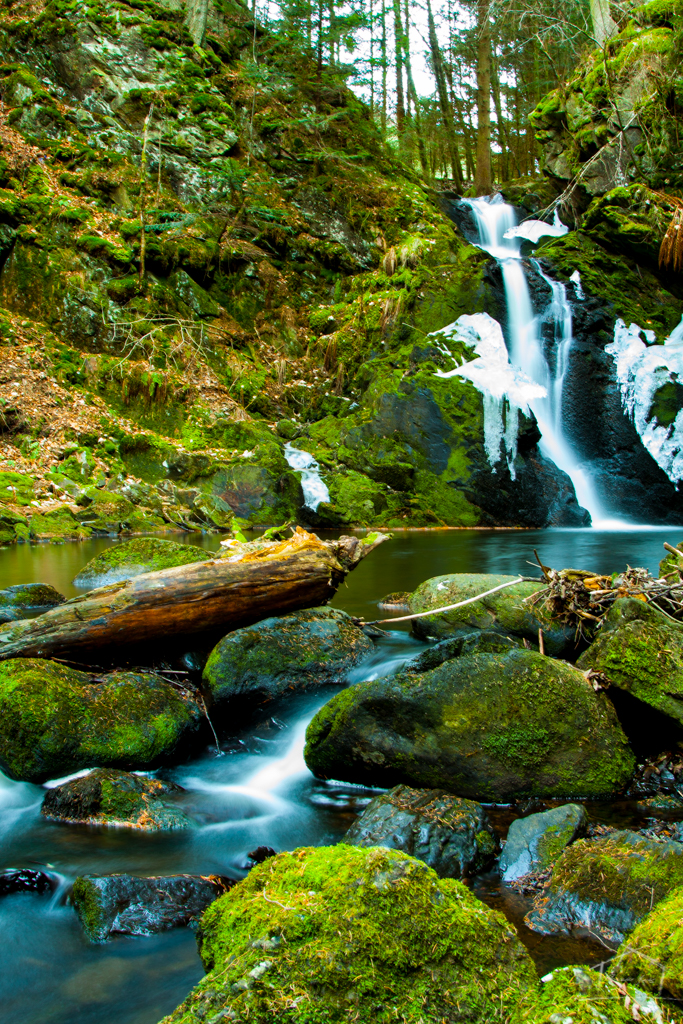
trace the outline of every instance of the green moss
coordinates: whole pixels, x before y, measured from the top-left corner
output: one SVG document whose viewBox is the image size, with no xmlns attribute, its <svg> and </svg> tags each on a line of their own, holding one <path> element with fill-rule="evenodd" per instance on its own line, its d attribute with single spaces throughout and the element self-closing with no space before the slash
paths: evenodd
<svg viewBox="0 0 683 1024">
<path fill-rule="evenodd" d="M 29 532 L 30 540 L 34 542 L 45 542 L 60 543 L 87 539 L 92 533 L 90 526 L 80 523 L 68 506 L 60 506 L 44 514 L 32 515 L 29 521 Z"/>
<path fill-rule="evenodd" d="M 156 538 L 142 538 L 112 545 L 89 561 L 79 572 L 73 581 L 77 585 L 100 586 L 136 576 L 144 573 L 160 571 L 167 568 L 208 560 L 212 555 L 195 545 L 180 544 Z"/>
<path fill-rule="evenodd" d="M 538 985 L 530 988 L 523 996 L 512 1017 L 512 1024 L 557 1024 L 571 1020 L 573 1024 L 593 1024 L 597 1021 L 612 1024 L 631 1024 L 634 1019 L 653 1024 L 662 1020 L 663 1008 L 652 999 L 631 987 L 616 984 L 614 980 L 606 975 L 586 966 L 569 966 L 555 969 Z"/>
<path fill-rule="evenodd" d="M 3 470 L 0 474 L 0 501 L 9 504 L 23 506 L 28 506 L 35 497 L 33 478 L 26 475 Z"/>
<path fill-rule="evenodd" d="M 632 982 L 642 988 L 659 993 L 663 988 L 676 999 L 683 997 L 683 888 L 678 888 L 666 895 L 643 920 L 618 950 L 609 972 L 618 979 Z"/>
</svg>

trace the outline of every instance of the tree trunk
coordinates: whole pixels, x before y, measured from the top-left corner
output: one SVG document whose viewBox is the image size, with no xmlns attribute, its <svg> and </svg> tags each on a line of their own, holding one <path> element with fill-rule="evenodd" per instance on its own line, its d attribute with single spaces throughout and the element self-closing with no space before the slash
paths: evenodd
<svg viewBox="0 0 683 1024">
<path fill-rule="evenodd" d="M 195 45 L 202 47 L 204 44 L 208 18 L 209 0 L 187 0 L 185 23 L 192 38 Z"/>
<path fill-rule="evenodd" d="M 403 31 L 400 4 L 400 0 L 393 0 L 395 52 L 396 84 L 396 114 L 399 148 L 401 144 L 401 139 L 405 126 L 405 106 L 403 82 L 403 64 L 402 60 L 403 46 Z"/>
<path fill-rule="evenodd" d="M 475 195 L 486 195 L 492 192 L 491 156 L 490 89 L 491 59 L 491 31 L 488 0 L 478 0 L 477 5 L 477 137 L 475 181 Z"/>
<path fill-rule="evenodd" d="M 449 99 L 441 51 L 439 44 L 430 0 L 427 4 L 428 18 L 429 42 L 441 113 L 446 133 L 452 173 L 456 189 L 462 191 L 462 174 L 459 154 L 455 134 L 451 105 Z"/>
<path fill-rule="evenodd" d="M 593 34 L 596 45 L 601 48 L 605 47 L 606 42 L 618 33 L 618 27 L 611 16 L 609 0 L 590 0 L 590 10 L 593 29 Z"/>
<path fill-rule="evenodd" d="M 412 68 L 410 54 L 409 27 L 409 17 L 408 0 L 405 0 L 405 30 L 403 38 L 406 72 L 407 76 L 408 92 L 413 104 L 415 129 L 421 168 L 424 178 L 429 179 L 429 169 L 418 98 L 412 74 Z"/>
<path fill-rule="evenodd" d="M 326 543 L 298 528 L 292 539 L 279 543 L 253 542 L 242 547 L 238 554 L 141 575 L 123 582 L 99 588 L 67 602 L 34 619 L 10 623 L 0 633 L 0 660 L 16 657 L 46 657 L 151 641 L 160 641 L 219 628 L 229 630 L 271 615 L 323 604 L 330 600 L 348 572 L 387 535 L 372 535 L 364 540 L 350 536 Z"/>
</svg>

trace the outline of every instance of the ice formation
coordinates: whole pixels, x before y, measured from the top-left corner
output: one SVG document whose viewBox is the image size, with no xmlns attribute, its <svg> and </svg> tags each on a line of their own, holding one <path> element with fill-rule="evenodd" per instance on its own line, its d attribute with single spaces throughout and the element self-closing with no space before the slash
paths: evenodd
<svg viewBox="0 0 683 1024">
<path fill-rule="evenodd" d="M 576 269 L 570 276 L 569 280 L 573 285 L 574 287 L 575 297 L 582 302 L 585 298 L 585 294 L 582 287 L 580 272 Z"/>
</svg>

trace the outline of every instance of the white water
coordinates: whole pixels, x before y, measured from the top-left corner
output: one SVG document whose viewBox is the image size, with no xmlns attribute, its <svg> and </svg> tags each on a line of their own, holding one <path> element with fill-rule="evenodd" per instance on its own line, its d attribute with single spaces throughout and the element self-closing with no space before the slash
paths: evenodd
<svg viewBox="0 0 683 1024">
<path fill-rule="evenodd" d="M 551 368 L 544 352 L 540 328 L 541 318 L 534 314 L 520 250 L 522 237 L 537 240 L 544 235 L 561 235 L 568 231 L 556 215 L 554 226 L 531 220 L 517 226 L 515 212 L 499 195 L 464 201 L 471 207 L 478 229 L 479 245 L 496 259 L 502 271 L 509 320 L 509 352 L 511 363 L 543 390 L 530 399 L 529 404 L 537 420 L 542 436 L 539 446 L 542 452 L 570 476 L 580 505 L 590 512 L 593 525 L 603 527 L 608 524 L 607 516 L 593 488 L 587 467 L 579 463 L 564 434 L 562 423 L 562 392 L 569 354 L 573 340 L 571 312 L 565 286 L 540 274 L 552 289 L 552 300 L 547 314 L 553 319 L 556 340 L 555 365 Z M 576 290 L 580 289 L 580 278 Z"/>
<path fill-rule="evenodd" d="M 290 467 L 301 473 L 301 483 L 304 496 L 304 505 L 315 512 L 321 502 L 329 502 L 330 498 L 329 490 L 322 479 L 318 463 L 310 453 L 294 448 L 290 443 L 286 443 L 284 450 L 285 457 Z"/>
</svg>

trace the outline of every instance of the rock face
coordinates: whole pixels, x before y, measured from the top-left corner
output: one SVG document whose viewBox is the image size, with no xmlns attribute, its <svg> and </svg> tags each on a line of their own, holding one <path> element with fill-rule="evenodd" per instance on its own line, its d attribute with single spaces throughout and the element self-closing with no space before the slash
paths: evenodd
<svg viewBox="0 0 683 1024">
<path fill-rule="evenodd" d="M 616 601 L 608 613 L 596 640 L 580 658 L 577 664 L 583 669 L 593 669 L 604 674 L 612 686 L 624 691 L 672 719 L 683 726 L 683 628 L 664 616 L 660 611 L 632 598 L 623 598 Z"/>
<path fill-rule="evenodd" d="M 290 1020 L 342 1022 L 352 1017 L 360 1024 L 388 1024 L 397 1006 L 405 1024 L 428 1020 L 454 1019 L 469 1024 L 490 1019 L 494 1005 L 502 1018 L 507 1016 L 525 988 L 535 982 L 532 964 L 509 923 L 499 914 L 486 908 L 457 880 L 440 878 L 424 864 L 397 851 L 378 848 L 367 850 L 341 845 L 283 853 L 251 870 L 247 878 L 206 911 L 199 930 L 200 953 L 208 975 L 168 1019 L 168 1024 L 193 1024 L 219 1017 L 268 1024 L 280 1018 L 294 991 L 302 998 L 303 1009 L 285 1011 Z"/>
<path fill-rule="evenodd" d="M 646 989 L 657 992 L 663 988 L 676 999 L 683 997 L 683 888 L 677 888 L 658 903 L 628 937 L 618 951 L 614 960 L 611 973 L 619 979 L 631 982 Z"/>
<path fill-rule="evenodd" d="M 576 804 L 568 804 L 516 820 L 511 824 L 500 860 L 500 871 L 504 881 L 512 881 L 532 872 L 543 871 L 553 863 L 567 845 L 577 838 L 585 828 L 588 818 L 584 807 Z"/>
<path fill-rule="evenodd" d="M 492 859 L 495 848 L 495 841 L 484 809 L 473 801 L 457 798 L 441 790 L 418 790 L 403 786 L 397 786 L 389 792 L 372 800 L 358 820 L 350 828 L 343 840 L 348 845 L 366 847 L 380 846 L 400 850 L 424 862 L 440 876 L 458 878 L 472 874 L 484 868 Z"/>
<path fill-rule="evenodd" d="M 565 850 L 555 866 L 549 884 L 537 899 L 535 907 L 524 920 L 532 930 L 545 934 L 569 934 L 573 929 L 589 930 L 607 942 L 620 942 L 649 912 L 652 906 L 676 887 L 683 885 L 683 844 L 671 841 L 657 842 L 627 830 L 592 840 L 578 840 Z"/>
<path fill-rule="evenodd" d="M 25 584 L 12 586 L 0 592 L 0 622 L 14 621 L 23 618 L 28 614 L 38 614 L 64 602 L 65 597 L 48 584 Z"/>
<path fill-rule="evenodd" d="M 634 759 L 609 701 L 588 683 L 582 673 L 568 665 L 526 650 L 512 650 L 498 654 L 472 654 L 451 660 L 423 674 L 406 673 L 354 685 L 333 698 L 313 719 L 307 731 L 305 762 L 319 776 L 374 785 L 391 786 L 401 782 L 420 787 L 438 787 L 474 800 L 505 801 L 524 795 L 550 796 L 607 794 L 621 788 L 631 775 Z"/>
<path fill-rule="evenodd" d="M 195 545 L 180 544 L 171 541 L 155 538 L 139 538 L 113 545 L 89 561 L 79 572 L 72 582 L 77 586 L 97 587 L 125 580 L 146 573 L 206 560 L 213 556 Z"/>
<path fill-rule="evenodd" d="M 268 618 L 256 624 L 230 633 L 213 649 L 205 666 L 203 678 L 215 704 L 223 708 L 253 705 L 317 686 L 343 684 L 349 670 L 363 660 L 375 646 L 344 612 L 324 606 L 295 612 L 285 616 Z"/>
<path fill-rule="evenodd" d="M 0 664 L 0 766 L 11 778 L 22 781 L 41 782 L 93 766 L 108 766 L 130 769 L 152 768 L 178 754 L 197 738 L 203 719 L 199 706 L 187 695 L 152 673 L 117 671 L 99 678 L 54 662 L 37 659 L 12 659 Z"/>
<path fill-rule="evenodd" d="M 635 1020 L 646 1021 L 650 1024 L 662 1024 L 666 1018 L 664 1010 L 653 997 L 636 988 L 617 983 L 610 977 L 588 967 L 568 966 L 555 969 L 544 977 L 539 985 L 526 993 L 512 1017 L 512 1024 L 565 1024 L 570 1021 L 574 1024 L 630 1024 Z"/>
<path fill-rule="evenodd" d="M 72 901 L 77 914 L 91 942 L 103 942 L 114 934 L 146 936 L 197 921 L 206 908 L 234 884 L 234 880 L 220 876 L 198 877 L 187 875 L 152 877 L 139 877 L 128 875 L 88 875 L 77 877 L 73 885 Z"/>
<path fill-rule="evenodd" d="M 520 583 L 458 609 L 414 620 L 413 631 L 420 637 L 442 638 L 462 636 L 476 630 L 484 630 L 524 638 L 537 645 L 539 629 L 543 629 L 546 651 L 550 656 L 559 657 L 575 651 L 575 629 L 551 621 L 540 605 L 524 601 L 542 588 L 543 584 Z M 464 601 L 515 579 L 516 577 L 496 574 L 453 574 L 432 578 L 421 584 L 410 596 L 409 603 L 411 613 L 418 613 Z"/>
<path fill-rule="evenodd" d="M 173 792 L 181 792 L 181 787 L 155 779 L 149 779 L 114 769 L 96 769 L 85 776 L 48 790 L 42 804 L 41 814 L 50 819 L 72 823 L 124 826 L 151 831 L 193 827 L 193 821 L 179 809 L 165 803 L 163 798 Z"/>
</svg>

